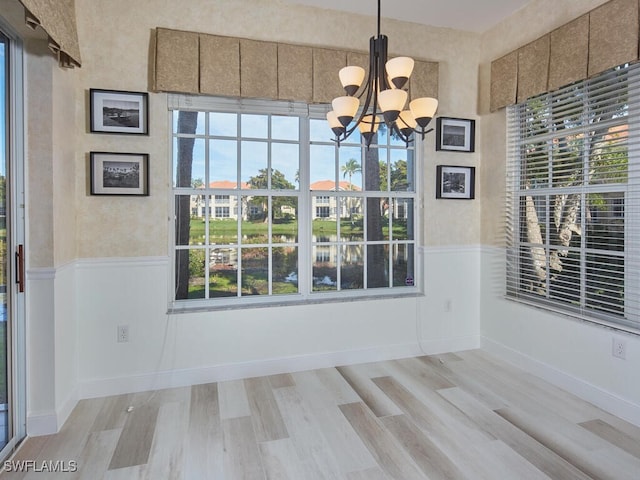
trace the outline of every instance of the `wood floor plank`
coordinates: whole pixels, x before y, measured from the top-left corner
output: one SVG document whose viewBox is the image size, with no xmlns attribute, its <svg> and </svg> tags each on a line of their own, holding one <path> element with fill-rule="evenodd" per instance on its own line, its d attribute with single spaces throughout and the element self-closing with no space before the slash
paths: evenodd
<svg viewBox="0 0 640 480">
<path fill-rule="evenodd" d="M 300 478 L 309 479 L 341 478 L 340 468 L 324 433 L 323 425 L 319 424 L 312 412 L 312 408 L 304 399 L 297 390 L 298 387 L 281 388 L 274 391 L 274 395 L 280 409 L 283 413 L 283 418 L 296 452 L 297 457 L 304 470 L 304 475 Z"/>
<path fill-rule="evenodd" d="M 416 358 L 410 358 L 391 361 L 391 365 L 397 366 L 401 369 L 405 370 L 408 374 L 412 376 L 421 383 L 433 390 L 437 390 L 445 388 L 450 388 L 455 386 L 455 384 L 445 377 L 440 374 L 428 365 Z"/>
<path fill-rule="evenodd" d="M 287 372 L 286 374 L 282 374 L 272 375 L 268 377 L 269 382 L 272 388 L 279 388 L 290 387 L 295 386 L 295 382 L 293 376 Z"/>
<path fill-rule="evenodd" d="M 390 433 L 396 438 L 398 442 L 407 452 L 422 471 L 432 480 L 443 480 L 448 479 L 455 480 L 459 479 L 464 480 L 466 477 L 454 463 L 424 433 L 403 414 L 398 416 L 387 417 L 380 419 Z"/>
<path fill-rule="evenodd" d="M 27 472 L 21 471 L 16 471 L 20 462 L 42 458 L 41 453 L 46 443 L 51 440 L 55 442 L 57 439 L 57 435 L 45 435 L 47 436 L 28 437 L 23 441 L 14 455 L 10 457 L 8 461 L 14 466 L 8 471 L 5 469 L 0 469 L 0 478 L 3 480 L 23 480 Z"/>
<path fill-rule="evenodd" d="M 257 441 L 254 432 L 251 417 L 247 416 L 222 420 L 224 451 L 223 459 L 224 461 L 224 479 L 262 480 L 266 478 Z"/>
<path fill-rule="evenodd" d="M 379 467 L 375 467 L 370 469 L 346 473 L 346 480 L 391 480 Z"/>
<path fill-rule="evenodd" d="M 398 444 L 393 437 L 379 422 L 368 407 L 362 402 L 340 405 L 341 410 L 372 454 L 380 466 L 391 479 L 398 480 L 426 479 L 420 471 L 411 458 Z"/>
<path fill-rule="evenodd" d="M 369 451 L 362 442 L 342 413 L 335 402 L 339 397 L 334 396 L 324 385 L 321 378 L 309 373 L 298 378 L 305 377 L 295 387 L 295 391 L 300 395 L 322 431 L 336 460 L 341 472 L 347 472 L 367 469 L 377 465 Z"/>
<path fill-rule="evenodd" d="M 592 449 L 584 446 L 598 444 L 597 437 L 583 428 L 583 441 L 579 441 L 577 432 L 570 431 L 570 425 L 564 424 L 556 418 L 552 422 L 547 418 L 514 409 L 500 409 L 497 413 L 520 429 L 591 477 L 606 480 L 637 480 L 640 469 L 640 460 L 624 451 L 617 448 L 608 448 L 604 440 Z M 575 425 L 576 430 L 582 428 Z"/>
<path fill-rule="evenodd" d="M 221 419 L 227 419 L 251 416 L 251 411 L 245 388 L 244 380 L 235 380 L 231 381 L 218 382 L 218 390 L 220 411 Z"/>
<path fill-rule="evenodd" d="M 298 457 L 296 448 L 290 438 L 286 438 L 280 440 L 265 442 L 259 444 L 261 456 L 267 479 L 272 480 L 294 480 L 303 479 L 305 470 Z"/>
<path fill-rule="evenodd" d="M 129 412 L 117 445 L 114 452 L 109 465 L 108 470 L 146 464 L 148 460 L 156 425 L 159 407 L 148 405 L 143 405 Z"/>
<path fill-rule="evenodd" d="M 285 438 L 289 436 L 280 411 L 276 402 L 271 385 L 267 377 L 245 379 L 245 387 L 250 408 L 252 419 L 257 441 L 260 442 L 277 440 Z"/>
<path fill-rule="evenodd" d="M 224 479 L 223 462 L 223 439 L 218 394 L 218 386 L 215 382 L 207 384 L 196 385 L 192 387 L 189 411 L 189 423 L 185 456 L 185 480 L 197 480 L 202 476 L 202 472 L 207 472 L 208 478 L 213 479 Z"/>
<path fill-rule="evenodd" d="M 503 442 L 537 468 L 552 478 L 560 478 L 566 480 L 590 480 L 587 475 L 543 445 L 488 408 L 472 396 L 458 387 L 440 390 L 439 394 L 445 398 L 463 412 L 477 424 L 495 437 Z"/>
<path fill-rule="evenodd" d="M 640 442 L 626 433 L 599 419 L 598 419 L 580 423 L 579 425 L 602 438 L 608 442 L 638 458 L 640 458 Z"/>
<path fill-rule="evenodd" d="M 365 374 L 356 366 L 350 366 L 346 367 L 338 367 L 337 370 L 358 395 L 363 403 L 368 406 L 377 417 L 381 417 L 401 414 L 402 412 L 374 383 L 369 376 Z"/>
<path fill-rule="evenodd" d="M 81 455 L 77 460 L 78 471 L 67 477 L 74 480 L 95 480 L 96 476 L 96 472 L 102 472 L 106 471 L 120 436 L 122 429 L 115 429 L 113 430 L 104 430 L 91 433 Z"/>
<path fill-rule="evenodd" d="M 161 406 L 157 415 L 157 422 L 154 434 L 153 441 L 146 472 L 146 480 L 154 480 L 161 478 L 180 479 L 184 478 L 185 462 L 185 451 L 187 443 L 187 434 L 189 422 L 189 412 L 190 402 L 181 401 L 165 403 Z"/>
<path fill-rule="evenodd" d="M 334 368 L 330 368 L 304 372 L 297 372 L 292 375 L 298 388 L 312 395 L 327 405 L 333 405 L 337 406 L 346 403 L 350 403 L 360 401 L 360 398 L 339 372 Z"/>
<path fill-rule="evenodd" d="M 91 428 L 92 433 L 93 432 L 105 430 L 122 429 L 124 427 L 127 417 L 127 409 L 132 403 L 132 395 L 126 394 L 104 398 L 104 404 L 100 410 Z"/>
<path fill-rule="evenodd" d="M 107 470 L 102 477 L 95 477 L 104 480 L 142 480 L 146 478 L 146 465 L 137 465 L 135 466 L 111 470 Z"/>
</svg>

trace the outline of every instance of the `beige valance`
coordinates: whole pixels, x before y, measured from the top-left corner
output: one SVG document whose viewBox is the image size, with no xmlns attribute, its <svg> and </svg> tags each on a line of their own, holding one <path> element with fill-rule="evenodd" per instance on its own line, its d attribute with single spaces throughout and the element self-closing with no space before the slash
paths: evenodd
<svg viewBox="0 0 640 480">
<path fill-rule="evenodd" d="M 548 91 L 552 91 L 570 83 L 590 77 L 621 64 L 638 60 L 639 20 L 639 0 L 611 0 L 588 13 L 534 41 L 492 62 L 491 69 L 491 111 L 522 101 L 532 96 Z"/>
<path fill-rule="evenodd" d="M 299 101 L 310 103 L 330 103 L 333 98 L 344 94 L 338 76 L 338 70 L 348 64 L 368 67 L 368 54 L 364 53 L 221 36 L 162 28 L 157 28 L 154 35 L 155 53 L 152 62 L 154 67 L 151 89 L 157 91 Z M 417 60 L 410 80 L 409 93 L 412 98 L 425 96 L 438 97 L 439 63 Z"/>
<path fill-rule="evenodd" d="M 25 20 L 28 26 L 34 29 L 40 26 L 47 34 L 49 38 L 49 47 L 56 56 L 61 67 L 70 68 L 81 66 L 81 60 L 76 23 L 75 6 L 75 0 L 20 0 L 25 8 Z"/>
</svg>

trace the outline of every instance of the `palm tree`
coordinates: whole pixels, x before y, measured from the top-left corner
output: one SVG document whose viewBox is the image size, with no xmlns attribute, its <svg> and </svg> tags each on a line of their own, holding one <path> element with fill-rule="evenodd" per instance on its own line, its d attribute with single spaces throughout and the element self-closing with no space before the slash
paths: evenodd
<svg viewBox="0 0 640 480">
<path fill-rule="evenodd" d="M 352 180 L 352 176 L 356 173 L 362 172 L 362 168 L 359 162 L 355 159 L 351 158 L 340 168 L 343 173 L 343 178 L 348 176 L 349 180 L 349 190 L 353 190 Z M 349 197 L 349 214 L 350 222 L 353 226 L 352 204 L 353 198 Z"/>
</svg>

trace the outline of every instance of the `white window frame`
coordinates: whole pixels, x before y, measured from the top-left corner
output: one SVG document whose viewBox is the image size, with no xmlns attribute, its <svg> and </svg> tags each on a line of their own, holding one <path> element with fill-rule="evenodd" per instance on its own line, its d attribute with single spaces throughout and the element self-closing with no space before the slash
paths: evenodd
<svg viewBox="0 0 640 480">
<path fill-rule="evenodd" d="M 259 305 L 286 305 L 290 304 L 347 301 L 359 298 L 382 298 L 409 297 L 424 294 L 422 232 L 423 204 L 422 175 L 423 142 L 418 135 L 415 139 L 414 156 L 415 167 L 414 192 L 391 192 L 394 197 L 414 199 L 414 238 L 403 243 L 413 244 L 415 278 L 411 278 L 411 283 L 404 286 L 318 292 L 312 291 L 311 275 L 313 255 L 311 220 L 314 195 L 332 196 L 324 192 L 310 191 L 309 170 L 310 141 L 308 120 L 300 122 L 300 151 L 299 186 L 297 190 L 286 191 L 287 195 L 298 196 L 298 209 L 309 214 L 300 216 L 298 221 L 299 239 L 297 244 L 299 252 L 298 276 L 299 294 L 263 295 L 181 300 L 174 300 L 175 266 L 175 191 L 173 187 L 169 187 L 169 247 L 171 262 L 169 285 L 169 312 L 182 312 L 249 307 Z M 310 105 L 294 102 L 268 101 L 168 94 L 168 104 L 169 178 L 173 178 L 173 110 L 208 111 L 234 113 L 299 115 L 304 119 L 324 119 L 330 107 L 325 105 Z M 198 195 L 201 191 L 183 189 L 180 193 L 186 195 Z M 235 190 L 230 192 L 218 191 L 217 195 L 238 195 L 243 193 Z M 391 243 L 389 248 L 396 248 L 397 243 Z M 327 142 L 333 141 L 328 137 Z"/>
</svg>

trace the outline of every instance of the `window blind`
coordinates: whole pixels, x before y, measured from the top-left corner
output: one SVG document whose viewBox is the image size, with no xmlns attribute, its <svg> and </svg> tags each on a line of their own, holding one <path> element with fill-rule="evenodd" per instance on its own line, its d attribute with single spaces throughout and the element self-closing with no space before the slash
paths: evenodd
<svg viewBox="0 0 640 480">
<path fill-rule="evenodd" d="M 534 97 L 508 108 L 509 158 L 507 164 L 507 192 L 506 227 L 507 263 L 506 289 L 508 297 L 621 328 L 636 331 L 640 329 L 640 143 L 640 65 L 624 65 L 592 79 L 576 83 L 555 92 Z"/>
</svg>

